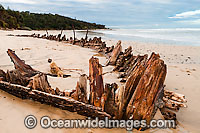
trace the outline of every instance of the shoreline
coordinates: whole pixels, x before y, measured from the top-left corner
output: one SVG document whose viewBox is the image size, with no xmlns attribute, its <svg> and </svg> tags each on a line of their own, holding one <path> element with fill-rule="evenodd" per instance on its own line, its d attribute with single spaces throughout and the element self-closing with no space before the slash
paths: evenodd
<svg viewBox="0 0 200 133">
<path fill-rule="evenodd" d="M 183 44 L 167 43 L 159 43 L 147 42 L 143 42 L 136 40 L 123 40 L 122 38 L 123 44 L 126 43 L 132 44 L 130 43 L 144 45 L 144 44 L 147 45 L 159 46 L 159 45 L 163 46 L 162 45 L 170 47 L 170 46 L 179 47 L 200 47 L 200 45 Z M 88 37 L 93 37 L 101 35 L 103 41 L 105 41 L 109 44 L 107 45 L 110 46 L 109 43 L 110 40 L 112 43 L 116 43 L 116 42 L 121 39 L 113 38 L 111 38 L 105 37 L 105 33 L 97 32 L 95 31 L 111 31 L 115 29 L 92 29 L 87 32 L 92 34 L 88 34 Z M 4 30 L 0 29 L 0 31 L 7 32 L 17 33 L 18 32 L 22 34 L 30 35 L 34 33 L 42 35 L 42 34 L 46 34 L 46 30 L 30 30 L 32 31 L 24 30 L 14 30 L 16 29 Z M 84 37 L 87 30 L 75 30 L 76 34 L 76 38 L 80 39 L 80 38 Z M 68 37 L 73 36 L 73 30 L 63 30 L 62 35 L 63 34 L 67 35 L 65 36 Z M 50 34 L 54 35 L 58 35 L 62 30 L 47 30 Z M 127 46 L 125 47 L 123 47 L 123 49 L 127 48 Z M 7 35 L 11 34 L 12 33 L 8 33 Z M 136 29 L 135 29 L 133 30 L 138 30 Z M 13 35 L 18 35 L 16 34 L 15 34 Z M 200 31 L 200 28 L 199 29 Z"/>
<path fill-rule="evenodd" d="M 183 45 L 196 46 L 200 46 L 200 42 L 198 34 L 199 34 L 200 30 L 200 29 L 193 28 L 195 29 L 186 29 L 188 28 L 180 29 L 176 28 L 172 29 L 148 29 L 150 28 L 144 29 L 136 29 L 132 28 L 134 29 L 113 29 L 113 31 L 100 31 L 99 29 L 99 33 L 104 33 L 106 38 L 107 39 L 111 38 L 115 40 L 117 40 L 128 41 L 126 40 L 132 41 L 144 43 L 160 44 L 173 45 Z"/>
<path fill-rule="evenodd" d="M 165 83 L 168 90 L 172 90 L 186 95 L 186 99 L 188 100 L 188 108 L 180 110 L 182 111 L 178 113 L 178 120 L 186 127 L 194 131 L 198 131 L 197 123 L 192 123 L 190 122 L 196 120 L 200 117 L 197 117 L 199 107 L 195 106 L 199 98 L 198 99 L 199 90 L 196 90 L 199 88 L 199 84 L 198 84 L 200 76 L 198 73 L 200 72 L 200 62 L 199 57 L 200 47 L 192 46 L 184 47 L 186 46 L 167 46 L 152 44 L 152 45 L 126 41 L 123 41 L 122 44 L 123 49 L 127 48 L 126 46 L 132 45 L 134 55 L 150 53 L 154 51 L 160 54 L 162 59 L 165 61 L 168 66 L 168 72 L 167 77 Z M 81 67 L 81 63 L 83 63 L 82 67 L 87 71 L 88 64 L 86 67 L 85 65 L 89 62 L 85 60 L 91 57 L 91 55 L 94 55 L 93 50 L 77 47 L 72 45 L 68 46 L 63 43 L 53 41 L 51 42 L 47 40 L 40 39 L 26 38 L 21 38 L 13 37 L 12 39 L 0 31 L 0 39 L 8 45 L 5 46 L 1 45 L 0 51 L 4 53 L 1 55 L 2 61 L 0 64 L 0 68 L 8 69 L 12 68 L 12 64 L 10 64 L 4 49 L 13 48 L 17 51 L 21 51 L 21 47 L 22 48 L 30 47 L 30 50 L 26 50 L 19 52 L 19 56 L 23 58 L 29 64 L 35 68 L 39 70 L 48 71 L 48 67 L 46 61 L 47 56 L 52 56 L 55 60 L 58 65 L 64 67 L 68 66 L 72 68 Z M 85 56 L 81 57 L 83 60 L 78 59 L 79 63 L 74 64 L 73 57 L 81 54 Z M 186 62 L 180 63 L 184 60 L 189 56 L 191 60 Z M 108 39 L 107 44 L 116 44 L 115 41 L 109 41 Z M 191 90 L 195 90 L 196 94 L 192 94 Z M 12 108 L 12 104 L 9 103 L 9 108 Z M 114 75 L 109 75 L 108 78 L 109 79 Z M 101 63 L 105 61 L 104 59 L 100 60 Z M 48 51 L 50 53 L 44 53 L 44 51 Z M 56 86 L 56 81 L 52 81 Z M 64 58 L 66 52 L 68 55 Z M 7 106 L 6 103 L 3 103 L 4 106 Z M 115 76 L 112 80 L 116 80 Z M 20 31 L 13 31 L 16 32 L 22 32 Z M 42 55 L 38 55 L 39 52 Z M 72 85 L 71 87 L 76 87 Z M 0 95 L 3 93 L 1 91 Z M 193 118 L 188 118 L 190 116 Z M 193 84 L 193 86 L 189 85 Z M 18 108 L 16 104 L 16 108 Z M 24 32 L 20 33 L 23 34 Z M 56 32 L 59 33 L 59 31 Z"/>
</svg>

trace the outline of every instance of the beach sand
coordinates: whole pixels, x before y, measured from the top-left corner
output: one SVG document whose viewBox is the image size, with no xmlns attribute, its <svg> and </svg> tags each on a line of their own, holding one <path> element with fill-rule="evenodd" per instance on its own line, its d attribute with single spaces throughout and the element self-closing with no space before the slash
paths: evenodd
<svg viewBox="0 0 200 133">
<path fill-rule="evenodd" d="M 0 69 L 5 71 L 14 69 L 13 63 L 11 61 L 6 52 L 8 48 L 15 50 L 18 56 L 35 69 L 44 72 L 48 72 L 49 70 L 48 58 L 52 58 L 59 67 L 67 69 L 80 69 L 83 71 L 65 71 L 66 74 L 71 74 L 71 77 L 63 79 L 59 78 L 48 77 L 49 82 L 53 88 L 57 87 L 62 90 L 74 89 L 81 73 L 86 73 L 88 76 L 89 66 L 89 60 L 93 55 L 97 56 L 97 52 L 93 50 L 60 42 L 45 40 L 43 39 L 7 36 L 9 34 L 29 34 L 36 33 L 45 34 L 45 31 L 4 31 L 0 30 Z M 166 89 L 174 91 L 185 95 L 186 96 L 188 108 L 183 108 L 177 113 L 177 117 L 179 124 L 177 129 L 151 129 L 146 132 L 200 132 L 199 126 L 200 124 L 200 107 L 198 103 L 200 100 L 200 55 L 199 57 L 200 47 L 194 46 L 183 46 L 150 44 L 146 43 L 138 43 L 130 41 L 122 41 L 123 50 L 129 46 L 133 46 L 133 55 L 142 54 L 149 54 L 153 52 L 159 53 L 161 57 L 167 65 L 168 70 L 166 79 L 165 81 Z M 39 103 L 29 100 L 22 100 L 9 94 L 0 90 L 0 129 L 4 132 L 22 132 L 20 131 L 29 132 L 52 132 L 56 131 L 61 132 L 103 132 L 127 132 L 123 129 L 47 129 L 49 130 L 43 129 L 38 125 L 33 130 L 27 129 L 24 125 L 24 119 L 27 115 L 31 114 L 37 117 L 38 121 L 43 116 L 49 116 L 53 119 L 84 119 L 85 117 L 80 115 Z M 104 76 L 104 83 L 111 83 L 115 82 L 120 85 L 119 79 L 117 79 L 118 73 L 109 73 Z M 116 44 L 117 40 L 105 40 L 108 45 Z M 102 65 L 106 63 L 106 58 L 104 57 L 98 56 Z M 108 72 L 114 68 L 110 66 L 103 68 L 103 72 Z M 72 31 L 65 31 L 62 33 L 72 36 Z M 60 31 L 49 31 L 49 34 L 58 34 Z"/>
</svg>

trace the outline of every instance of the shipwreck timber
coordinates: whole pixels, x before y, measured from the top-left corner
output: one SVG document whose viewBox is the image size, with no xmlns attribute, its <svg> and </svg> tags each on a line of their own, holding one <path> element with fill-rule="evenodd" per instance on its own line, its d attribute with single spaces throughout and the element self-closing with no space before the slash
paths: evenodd
<svg viewBox="0 0 200 133">
<path fill-rule="evenodd" d="M 33 37 L 65 42 L 84 47 L 94 49 L 103 54 L 108 58 L 107 65 L 113 65 L 114 67 L 113 71 L 120 72 L 121 81 L 126 83 L 121 88 L 116 83 L 110 84 L 103 83 L 103 70 L 98 58 L 92 57 L 89 61 L 89 76 L 81 75 L 75 89 L 68 93 L 60 91 L 58 88 L 52 89 L 47 79 L 47 74 L 46 74 L 34 69 L 19 58 L 12 49 L 7 51 L 7 52 L 15 66 L 15 70 L 5 72 L 0 69 L 0 89 L 23 99 L 30 99 L 44 103 L 80 114 L 90 117 L 97 117 L 102 118 L 106 117 L 114 119 L 120 119 L 147 120 L 148 123 L 153 119 L 156 112 L 160 110 L 165 119 L 176 120 L 176 112 L 182 107 L 187 107 L 185 103 L 187 102 L 184 95 L 178 94 L 164 89 L 164 83 L 167 72 L 167 66 L 158 54 L 152 53 L 149 58 L 148 55 L 140 55 L 134 56 L 132 53 L 132 47 L 128 47 L 123 53 L 120 40 L 115 46 L 107 47 L 105 43 L 101 41 L 101 38 L 93 37 L 95 38 L 87 40 L 87 32 L 86 37 L 79 40 L 75 38 L 66 39 L 66 36 L 40 35 L 32 34 L 34 35 L 18 35 L 20 36 Z M 89 80 L 90 86 L 89 99 L 87 99 L 87 80 Z"/>
</svg>

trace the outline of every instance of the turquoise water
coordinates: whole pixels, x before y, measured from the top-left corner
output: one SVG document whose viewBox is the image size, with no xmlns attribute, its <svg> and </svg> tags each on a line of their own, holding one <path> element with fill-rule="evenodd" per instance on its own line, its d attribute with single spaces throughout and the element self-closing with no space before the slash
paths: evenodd
<svg viewBox="0 0 200 133">
<path fill-rule="evenodd" d="M 200 46 L 200 29 L 114 29 L 112 30 L 96 30 L 90 33 L 91 35 L 95 34 L 105 39 L 124 40 L 128 40 L 140 42 L 150 43 L 163 44 L 182 45 L 189 45 Z"/>
</svg>

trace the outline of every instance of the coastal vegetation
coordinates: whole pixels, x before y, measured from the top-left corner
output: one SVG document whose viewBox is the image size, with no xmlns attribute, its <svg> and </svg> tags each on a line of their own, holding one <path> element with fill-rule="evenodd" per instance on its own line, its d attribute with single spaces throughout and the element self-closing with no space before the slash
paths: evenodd
<svg viewBox="0 0 200 133">
<path fill-rule="evenodd" d="M 56 14 L 50 14 L 52 13 L 47 14 L 39 13 L 31 13 L 28 11 L 23 11 L 21 12 L 12 10 L 8 8 L 9 9 L 5 9 L 0 3 L 0 28 L 16 29 L 29 30 L 48 30 L 46 29 L 53 30 L 69 30 L 73 29 L 74 26 L 76 30 L 77 29 L 81 30 L 88 29 L 105 29 L 105 25 L 95 24 L 97 23 L 91 23 L 74 19 Z"/>
</svg>

